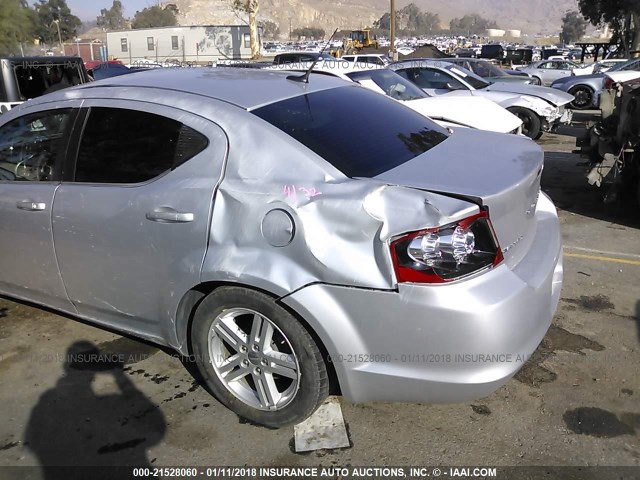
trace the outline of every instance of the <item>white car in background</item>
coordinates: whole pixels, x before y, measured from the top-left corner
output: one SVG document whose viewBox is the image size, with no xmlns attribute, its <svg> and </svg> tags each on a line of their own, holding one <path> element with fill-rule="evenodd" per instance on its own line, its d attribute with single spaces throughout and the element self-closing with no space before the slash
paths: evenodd
<svg viewBox="0 0 640 480">
<path fill-rule="evenodd" d="M 520 118 L 490 100 L 478 97 L 467 98 L 430 96 L 404 78 L 392 71 L 376 65 L 353 63 L 342 60 L 326 60 L 315 64 L 312 72 L 335 76 L 351 82 L 356 82 L 366 88 L 391 97 L 443 126 L 452 128 L 463 127 L 502 133 L 521 134 L 522 122 Z M 301 64 L 287 65 L 287 70 L 293 70 L 302 73 L 311 67 L 310 61 Z M 283 69 L 276 67 L 268 67 L 272 69 Z"/>
<path fill-rule="evenodd" d="M 359 64 L 371 64 L 383 66 L 389 65 L 391 62 L 390 58 L 386 55 L 382 54 L 356 54 L 354 55 L 343 55 L 340 59 Z"/>
<path fill-rule="evenodd" d="M 573 95 L 555 89 L 533 85 L 498 82 L 491 84 L 467 69 L 448 62 L 425 59 L 413 59 L 395 63 L 386 67 L 395 71 L 422 89 L 430 96 L 443 96 L 447 98 L 461 97 L 467 100 L 474 98 L 482 98 L 490 100 L 505 108 L 523 120 L 523 133 L 533 139 L 539 139 L 545 131 L 552 131 L 560 124 L 571 123 L 572 110 L 566 110 L 565 106 L 574 99 Z"/>
<path fill-rule="evenodd" d="M 416 50 L 413 48 L 405 46 L 401 46 L 401 47 L 396 48 L 396 50 L 399 54 L 404 55 L 408 55 L 414 52 Z"/>
<path fill-rule="evenodd" d="M 580 75 L 589 75 L 597 73 L 603 73 L 607 71 L 613 67 L 618 64 L 624 63 L 628 61 L 628 59 L 606 59 L 577 68 L 573 68 L 573 75 L 577 76 Z"/>
</svg>

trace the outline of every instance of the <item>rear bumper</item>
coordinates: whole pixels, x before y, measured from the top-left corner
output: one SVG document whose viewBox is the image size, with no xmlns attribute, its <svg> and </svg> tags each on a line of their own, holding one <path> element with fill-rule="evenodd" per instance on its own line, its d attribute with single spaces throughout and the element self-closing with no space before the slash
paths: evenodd
<svg viewBox="0 0 640 480">
<path fill-rule="evenodd" d="M 532 245 L 523 260 L 513 270 L 503 264 L 491 271 L 453 284 L 432 286 L 400 284 L 397 291 L 378 291 L 319 284 L 308 286 L 280 300 L 305 318 L 323 342 L 334 365 L 344 396 L 353 401 L 460 402 L 488 395 L 511 378 L 535 350 L 548 330 L 559 300 L 562 281 L 561 241 L 558 218 L 553 204 L 545 195 L 541 195 L 536 212 L 536 232 Z"/>
</svg>

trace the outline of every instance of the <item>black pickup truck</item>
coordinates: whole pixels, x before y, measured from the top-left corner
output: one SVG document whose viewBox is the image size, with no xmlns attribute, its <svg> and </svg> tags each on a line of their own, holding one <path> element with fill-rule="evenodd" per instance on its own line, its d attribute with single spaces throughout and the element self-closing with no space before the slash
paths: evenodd
<svg viewBox="0 0 640 480">
<path fill-rule="evenodd" d="M 66 56 L 36 56 L 32 57 L 0 57 L 0 113 L 4 113 L 22 102 L 63 88 L 88 82 L 90 80 L 81 58 Z"/>
</svg>

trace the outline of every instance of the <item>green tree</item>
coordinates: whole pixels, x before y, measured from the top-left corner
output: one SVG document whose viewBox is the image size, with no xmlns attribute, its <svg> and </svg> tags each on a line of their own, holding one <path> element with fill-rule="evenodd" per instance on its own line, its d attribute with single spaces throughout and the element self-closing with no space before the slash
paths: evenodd
<svg viewBox="0 0 640 480">
<path fill-rule="evenodd" d="M 373 26 L 375 29 L 386 30 L 388 31 L 390 28 L 390 13 L 388 12 L 384 14 L 378 20 L 373 22 Z M 396 25 L 398 22 L 398 13 L 396 10 Z"/>
<path fill-rule="evenodd" d="M 396 11 L 396 30 L 399 35 L 405 35 L 409 36 L 430 34 L 440 30 L 440 19 L 438 15 L 430 12 L 423 12 L 414 4 L 412 3 Z M 376 30 L 388 31 L 390 28 L 390 14 L 385 12 L 373 25 Z"/>
<path fill-rule="evenodd" d="M 418 35 L 422 35 L 431 34 L 440 31 L 440 25 L 441 21 L 438 14 L 434 14 L 430 12 L 424 12 L 420 14 L 417 20 L 415 28 Z"/>
<path fill-rule="evenodd" d="M 259 21 L 259 27 L 262 28 L 262 34 L 265 39 L 276 39 L 280 34 L 280 28 L 275 22 L 271 21 Z"/>
<path fill-rule="evenodd" d="M 581 14 L 577 11 L 567 11 L 562 20 L 562 29 L 560 35 L 560 41 L 565 44 L 569 44 L 578 40 L 585 34 L 587 22 Z"/>
<path fill-rule="evenodd" d="M 176 18 L 177 9 L 175 5 L 170 4 L 165 6 L 156 5 L 145 8 L 141 11 L 137 11 L 132 22 L 132 28 L 135 29 L 172 26 L 177 26 L 177 16 Z"/>
<path fill-rule="evenodd" d="M 114 0 L 111 9 L 101 9 L 100 15 L 96 18 L 97 26 L 106 30 L 121 30 L 125 28 L 126 22 L 123 13 L 123 6 L 121 0 Z"/>
<path fill-rule="evenodd" d="M 303 37 L 307 39 L 315 39 L 317 40 L 325 38 L 325 33 L 324 29 L 320 28 L 312 27 L 304 27 L 302 28 L 297 28 L 292 31 L 292 36 L 299 39 Z"/>
<path fill-rule="evenodd" d="M 614 34 L 614 38 L 623 49 L 625 56 L 628 56 L 631 51 L 640 51 L 640 1 L 636 0 L 577 0 L 580 10 L 584 17 L 594 25 L 608 24 L 611 28 Z"/>
<path fill-rule="evenodd" d="M 21 53 L 20 44 L 33 38 L 33 12 L 28 6 L 25 0 L 0 0 L 0 54 L 5 55 Z"/>
<path fill-rule="evenodd" d="M 78 17 L 72 14 L 65 0 L 40 0 L 34 5 L 35 15 L 35 35 L 43 42 L 47 44 L 57 44 L 59 39 L 56 23 L 59 23 L 61 41 L 73 39 L 76 35 L 82 23 Z"/>
<path fill-rule="evenodd" d="M 484 35 L 487 29 L 493 28 L 497 28 L 496 22 L 491 20 L 486 19 L 477 14 L 470 14 L 460 18 L 454 18 L 450 23 L 450 30 L 452 34 L 461 35 Z"/>
</svg>

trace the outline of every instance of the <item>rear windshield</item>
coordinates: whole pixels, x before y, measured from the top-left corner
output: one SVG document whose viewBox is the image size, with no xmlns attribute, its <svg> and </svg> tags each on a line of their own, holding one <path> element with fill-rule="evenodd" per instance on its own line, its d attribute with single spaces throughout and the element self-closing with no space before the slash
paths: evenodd
<svg viewBox="0 0 640 480">
<path fill-rule="evenodd" d="M 431 149 L 448 137 L 447 131 L 426 117 L 389 98 L 361 87 L 346 86 L 298 96 L 256 109 L 253 113 L 286 133 L 313 151 L 349 177 L 373 177 L 392 169 Z"/>
<path fill-rule="evenodd" d="M 474 62 L 470 62 L 470 66 L 472 67 L 472 71 L 477 75 L 484 78 L 489 77 L 493 77 L 510 76 L 499 68 L 491 63 L 486 61 L 476 61 Z"/>
<path fill-rule="evenodd" d="M 463 79 L 470 85 L 475 89 L 482 89 L 488 87 L 490 84 L 483 79 L 472 72 L 458 65 L 452 64 L 448 64 L 443 67 L 458 77 Z"/>
<path fill-rule="evenodd" d="M 393 98 L 398 100 L 405 101 L 423 98 L 428 98 L 428 95 L 414 84 L 409 81 L 392 70 L 384 69 L 377 69 L 375 70 L 368 70 L 351 72 L 346 74 L 351 80 L 363 84 L 368 80 L 373 82 L 388 95 Z"/>
<path fill-rule="evenodd" d="M 636 70 L 640 70 L 640 59 L 634 58 L 635 59 L 630 59 L 629 61 L 619 64 L 611 68 L 610 71 Z"/>
</svg>

